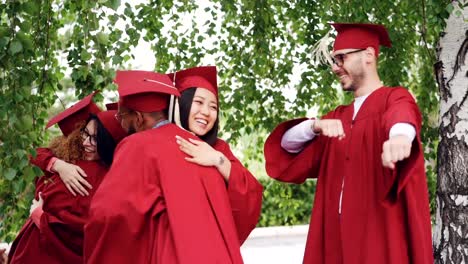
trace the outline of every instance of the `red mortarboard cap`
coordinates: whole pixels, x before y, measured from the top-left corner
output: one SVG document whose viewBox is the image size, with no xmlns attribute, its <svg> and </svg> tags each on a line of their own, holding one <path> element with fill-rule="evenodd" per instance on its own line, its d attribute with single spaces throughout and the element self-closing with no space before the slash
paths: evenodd
<svg viewBox="0 0 468 264">
<path fill-rule="evenodd" d="M 167 75 L 146 71 L 118 71 L 114 82 L 118 85 L 119 99 L 119 104 L 133 110 L 144 112 L 153 112 L 160 111 L 167 108 L 168 106 L 169 95 L 181 96 L 179 92 L 173 85 L 172 82 Z"/>
<path fill-rule="evenodd" d="M 391 41 L 389 37 L 388 33 L 386 29 L 383 25 L 373 24 L 345 23 L 332 23 L 331 25 L 335 28 L 338 34 L 335 40 L 333 50 L 335 51 L 343 49 L 364 49 L 368 47 L 373 47 L 376 53 L 377 57 L 379 53 L 379 45 L 391 47 Z"/>
<path fill-rule="evenodd" d="M 127 134 L 118 121 L 116 120 L 115 115 L 118 112 L 115 110 L 106 110 L 108 111 L 103 111 L 97 114 L 97 117 L 101 122 L 106 129 L 111 135 L 115 141 L 117 143 L 127 135 Z"/>
<path fill-rule="evenodd" d="M 92 99 L 96 92 L 94 92 L 81 100 L 69 108 L 50 119 L 46 126 L 48 128 L 53 125 L 58 123 L 59 127 L 64 135 L 67 136 L 74 131 L 78 122 L 85 121 L 88 119 L 90 113 L 96 114 L 102 111 L 92 100 Z"/>
<path fill-rule="evenodd" d="M 109 103 L 105 105 L 107 110 L 118 110 L 118 102 L 113 102 L 115 103 Z"/>
<path fill-rule="evenodd" d="M 175 73 L 175 85 L 180 92 L 193 87 L 204 88 L 210 91 L 218 98 L 217 73 L 216 66 L 200 66 L 179 71 Z M 172 79 L 174 74 L 167 74 Z"/>
<path fill-rule="evenodd" d="M 168 106 L 169 95 L 181 96 L 180 95 L 179 91 L 175 88 L 167 75 L 146 71 L 117 71 L 115 82 L 118 86 L 119 98 L 119 104 L 133 110 L 144 112 L 156 112 L 167 108 Z"/>
<path fill-rule="evenodd" d="M 166 75 L 168 76 L 171 81 L 171 84 L 172 82 L 174 86 L 175 84 L 175 78 L 174 78 L 176 74 L 177 73 L 167 73 Z M 179 91 L 180 93 L 180 89 L 178 89 Z"/>
</svg>

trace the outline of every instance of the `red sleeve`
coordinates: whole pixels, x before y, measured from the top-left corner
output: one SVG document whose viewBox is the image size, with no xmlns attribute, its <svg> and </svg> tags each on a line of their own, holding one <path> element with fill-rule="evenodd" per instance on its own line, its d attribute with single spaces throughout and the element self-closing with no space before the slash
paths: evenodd
<svg viewBox="0 0 468 264">
<path fill-rule="evenodd" d="M 41 235 L 46 246 L 54 250 L 54 255 L 72 263 L 77 263 L 82 262 L 83 240 L 83 228 L 85 220 L 85 216 L 77 214 L 74 212 L 64 210 L 57 213 L 57 215 L 45 212 L 41 216 L 39 228 Z"/>
<path fill-rule="evenodd" d="M 89 205 L 96 189 L 107 171 L 105 167 L 97 162 L 85 161 L 78 161 L 77 163 L 88 175 L 87 179 L 93 187 L 90 191 L 90 196 L 74 196 L 70 193 L 57 174 L 55 174 L 47 180 L 47 184 L 43 184 L 42 196 L 44 200 L 43 209 L 43 213 L 40 219 L 40 223 L 39 227 L 42 238 L 43 237 L 47 247 L 54 249 L 55 254 L 63 260 L 66 260 L 71 263 L 82 263 L 84 231 L 84 225 L 88 219 L 88 215 Z"/>
<path fill-rule="evenodd" d="M 37 166 L 38 167 L 45 173 L 48 172 L 47 169 L 48 166 L 51 159 L 55 157 L 55 156 L 52 151 L 48 148 L 37 148 L 36 151 L 37 151 L 37 155 L 36 158 L 30 157 L 30 163 Z"/>
<path fill-rule="evenodd" d="M 238 235 L 240 244 L 244 242 L 255 227 L 258 221 L 260 215 L 262 203 L 262 195 L 263 187 L 251 173 L 241 163 L 233 154 L 228 144 L 222 140 L 218 139 L 215 146 L 215 149 L 223 153 L 231 162 L 231 168 L 227 190 Z"/>
<path fill-rule="evenodd" d="M 410 93 L 404 88 L 394 88 L 390 93 L 387 98 L 386 107 L 382 121 L 387 136 L 392 126 L 398 123 L 408 123 L 414 126 L 416 130 L 417 134 L 419 134 L 421 127 L 422 123 L 422 119 L 421 114 L 417 105 L 414 99 Z"/>
<path fill-rule="evenodd" d="M 393 88 L 386 101 L 386 110 L 383 115 L 382 122 L 386 137 L 387 137 L 392 126 L 398 123 L 408 123 L 414 126 L 416 130 L 416 137 L 413 141 L 410 157 L 398 163 L 395 170 L 385 169 L 387 177 L 385 182 L 387 190 L 386 202 L 396 201 L 412 175 L 424 175 L 424 166 L 420 163 L 424 163 L 423 152 L 421 144 L 420 133 L 422 122 L 421 114 L 417 105 L 412 95 L 404 88 L 399 87 L 397 88 Z"/>
<path fill-rule="evenodd" d="M 284 122 L 278 125 L 269 136 L 266 141 L 264 147 L 264 152 L 267 174 L 274 179 L 285 182 L 298 183 L 303 183 L 308 178 L 316 178 L 318 175 L 320 163 L 321 155 L 325 146 L 326 138 L 319 136 L 308 143 L 304 149 L 298 153 L 289 153 L 281 147 L 281 141 L 284 134 L 287 130 L 307 119 L 308 118 L 301 118 Z"/>
</svg>

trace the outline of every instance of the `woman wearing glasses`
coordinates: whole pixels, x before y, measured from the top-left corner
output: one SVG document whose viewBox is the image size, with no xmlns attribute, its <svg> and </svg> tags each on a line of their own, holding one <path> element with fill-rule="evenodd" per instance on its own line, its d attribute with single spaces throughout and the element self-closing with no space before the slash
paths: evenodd
<svg viewBox="0 0 468 264">
<path fill-rule="evenodd" d="M 37 158 L 31 161 L 43 168 L 45 175 L 36 181 L 35 199 L 30 211 L 30 217 L 26 222 L 13 244 L 9 256 L 9 263 L 83 263 L 83 231 L 87 218 L 88 210 L 92 196 L 106 173 L 113 160 L 113 152 L 117 143 L 124 137 L 125 133 L 114 117 L 116 111 L 107 111 L 101 112 L 91 100 L 92 94 L 55 117 L 49 122 L 48 126 L 58 123 L 64 135 L 53 140 L 48 149 L 39 149 Z M 69 190 L 70 186 L 63 182 L 58 173 L 45 170 L 54 156 L 60 159 L 60 161 L 72 163 L 85 173 L 87 181 L 90 185 L 89 195 L 83 196 L 73 196 Z"/>
</svg>

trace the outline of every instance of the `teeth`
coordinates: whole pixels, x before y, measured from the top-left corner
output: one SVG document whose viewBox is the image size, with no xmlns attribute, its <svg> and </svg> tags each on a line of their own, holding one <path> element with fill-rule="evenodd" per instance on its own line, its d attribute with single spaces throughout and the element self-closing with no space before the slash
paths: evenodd
<svg viewBox="0 0 468 264">
<path fill-rule="evenodd" d="M 196 119 L 196 122 L 206 125 L 207 125 L 208 122 L 206 120 L 200 119 Z"/>
</svg>

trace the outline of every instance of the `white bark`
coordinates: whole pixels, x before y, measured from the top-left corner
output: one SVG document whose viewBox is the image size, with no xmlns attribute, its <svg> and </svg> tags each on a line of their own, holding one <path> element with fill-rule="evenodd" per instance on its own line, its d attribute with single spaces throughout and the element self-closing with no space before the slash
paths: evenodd
<svg viewBox="0 0 468 264">
<path fill-rule="evenodd" d="M 468 24 L 465 20 L 468 16 L 468 7 L 461 10 L 462 16 L 457 15 L 456 11 L 452 12 L 447 22 L 445 33 L 440 39 L 438 53 L 438 62 L 436 66 L 437 79 L 440 89 L 441 100 L 440 109 L 440 131 L 441 139 L 438 151 L 438 174 L 436 224 L 434 228 L 434 245 L 435 263 L 468 263 L 468 54 Z"/>
</svg>

